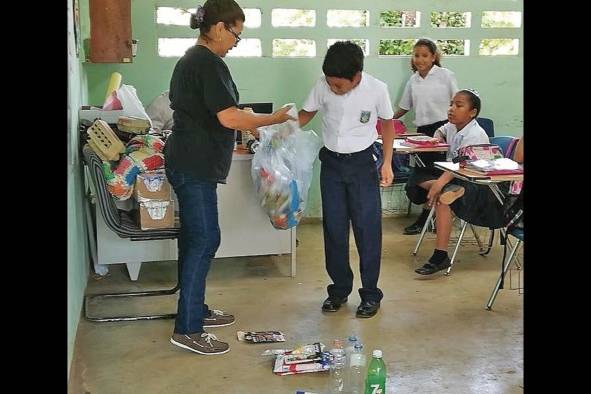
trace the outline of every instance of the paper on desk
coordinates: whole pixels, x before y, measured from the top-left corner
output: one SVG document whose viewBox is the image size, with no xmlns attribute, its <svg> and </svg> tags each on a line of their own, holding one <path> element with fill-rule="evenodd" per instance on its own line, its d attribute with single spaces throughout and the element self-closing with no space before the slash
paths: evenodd
<svg viewBox="0 0 591 394">
<path fill-rule="evenodd" d="M 436 164 L 449 170 L 454 171 L 458 171 L 459 169 L 459 163 L 447 162 L 437 162 L 433 163 Z"/>
<path fill-rule="evenodd" d="M 510 159 L 506 158 L 500 158 L 493 160 L 477 160 L 470 163 L 474 167 L 485 169 L 490 169 L 492 168 L 496 170 L 515 170 L 519 168 L 518 163 Z"/>
</svg>

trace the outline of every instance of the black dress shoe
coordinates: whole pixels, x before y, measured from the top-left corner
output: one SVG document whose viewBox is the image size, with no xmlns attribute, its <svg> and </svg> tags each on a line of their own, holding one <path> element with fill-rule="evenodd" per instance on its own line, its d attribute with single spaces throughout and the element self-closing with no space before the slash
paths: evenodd
<svg viewBox="0 0 591 394">
<path fill-rule="evenodd" d="M 426 263 L 421 267 L 415 270 L 416 273 L 423 275 L 429 275 L 442 270 L 446 269 L 451 266 L 451 262 L 448 256 L 441 263 L 437 264 L 430 262 L 430 261 Z"/>
<path fill-rule="evenodd" d="M 377 312 L 380 306 L 380 302 L 376 301 L 362 301 L 358 308 L 357 307 L 356 316 L 360 318 L 368 318 L 374 316 Z"/>
<path fill-rule="evenodd" d="M 403 234 L 406 235 L 411 235 L 420 234 L 423 229 L 424 224 L 426 223 L 414 223 L 409 226 L 404 228 Z"/>
<path fill-rule="evenodd" d="M 342 304 L 347 302 L 347 297 L 341 298 L 334 298 L 328 297 L 323 303 L 322 307 L 322 311 L 327 312 L 336 312 L 340 308 Z"/>
</svg>

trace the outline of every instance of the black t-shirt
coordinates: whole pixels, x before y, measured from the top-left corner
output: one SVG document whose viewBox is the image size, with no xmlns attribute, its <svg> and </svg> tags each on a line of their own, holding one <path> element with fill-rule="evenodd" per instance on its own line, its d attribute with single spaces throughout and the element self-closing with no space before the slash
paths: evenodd
<svg viewBox="0 0 591 394">
<path fill-rule="evenodd" d="M 228 68 L 221 58 L 204 46 L 196 45 L 188 50 L 176 65 L 171 78 L 169 94 L 174 122 L 173 131 L 167 140 L 164 151 L 166 167 L 204 179 L 224 184 L 230 169 L 235 140 L 234 130 L 226 128 L 219 122 L 216 114 L 224 109 L 238 105 L 239 95 Z"/>
</svg>

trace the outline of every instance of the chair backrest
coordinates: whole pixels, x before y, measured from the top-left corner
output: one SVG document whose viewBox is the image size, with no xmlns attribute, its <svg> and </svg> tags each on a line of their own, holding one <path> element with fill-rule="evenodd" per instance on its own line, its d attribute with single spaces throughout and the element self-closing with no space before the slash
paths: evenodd
<svg viewBox="0 0 591 394">
<path fill-rule="evenodd" d="M 513 151 L 515 145 L 518 139 L 512 136 L 499 136 L 491 138 L 490 143 L 499 146 L 501 149 L 505 158 L 511 158 Z"/>
<path fill-rule="evenodd" d="M 494 123 L 492 120 L 493 119 L 477 117 L 476 119 L 478 123 L 484 130 L 490 139 L 495 136 L 494 131 Z"/>
<path fill-rule="evenodd" d="M 519 141 L 519 138 L 515 138 L 510 144 L 508 148 L 508 151 L 506 157 L 513 159 L 513 158 L 515 154 L 516 148 Z"/>
<path fill-rule="evenodd" d="M 401 120 L 397 119 L 393 119 L 393 122 L 394 130 L 397 135 L 406 133 L 407 129 L 405 125 Z M 381 130 L 381 124 L 378 120 L 378 122 L 376 122 L 376 129 L 378 133 L 378 135 L 382 135 Z"/>
<path fill-rule="evenodd" d="M 411 170 L 409 162 L 409 155 L 405 154 L 394 154 L 392 160 L 392 169 L 394 173 L 394 184 L 405 183 L 407 182 Z M 379 172 L 383 162 L 383 147 L 381 142 L 375 141 L 372 147 L 372 152 L 375 158 L 376 162 L 376 166 Z"/>
</svg>

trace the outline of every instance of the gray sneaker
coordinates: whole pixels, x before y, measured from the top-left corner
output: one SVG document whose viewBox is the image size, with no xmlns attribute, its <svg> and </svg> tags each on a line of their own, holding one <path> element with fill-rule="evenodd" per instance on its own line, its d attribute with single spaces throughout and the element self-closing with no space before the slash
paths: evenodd
<svg viewBox="0 0 591 394">
<path fill-rule="evenodd" d="M 443 204 L 448 205 L 452 204 L 454 201 L 463 196 L 465 191 L 464 187 L 453 184 L 446 184 L 443 188 L 441 193 L 439 197 L 439 201 Z"/>
<path fill-rule="evenodd" d="M 210 315 L 203 318 L 203 327 L 219 327 L 231 325 L 235 322 L 235 317 L 220 310 L 212 309 Z"/>
<path fill-rule="evenodd" d="M 214 355 L 223 354 L 229 351 L 229 344 L 224 342 L 218 341 L 216 335 L 203 332 L 204 333 L 199 333 L 188 335 L 173 333 L 170 342 L 175 345 L 194 352 L 205 355 Z"/>
</svg>

